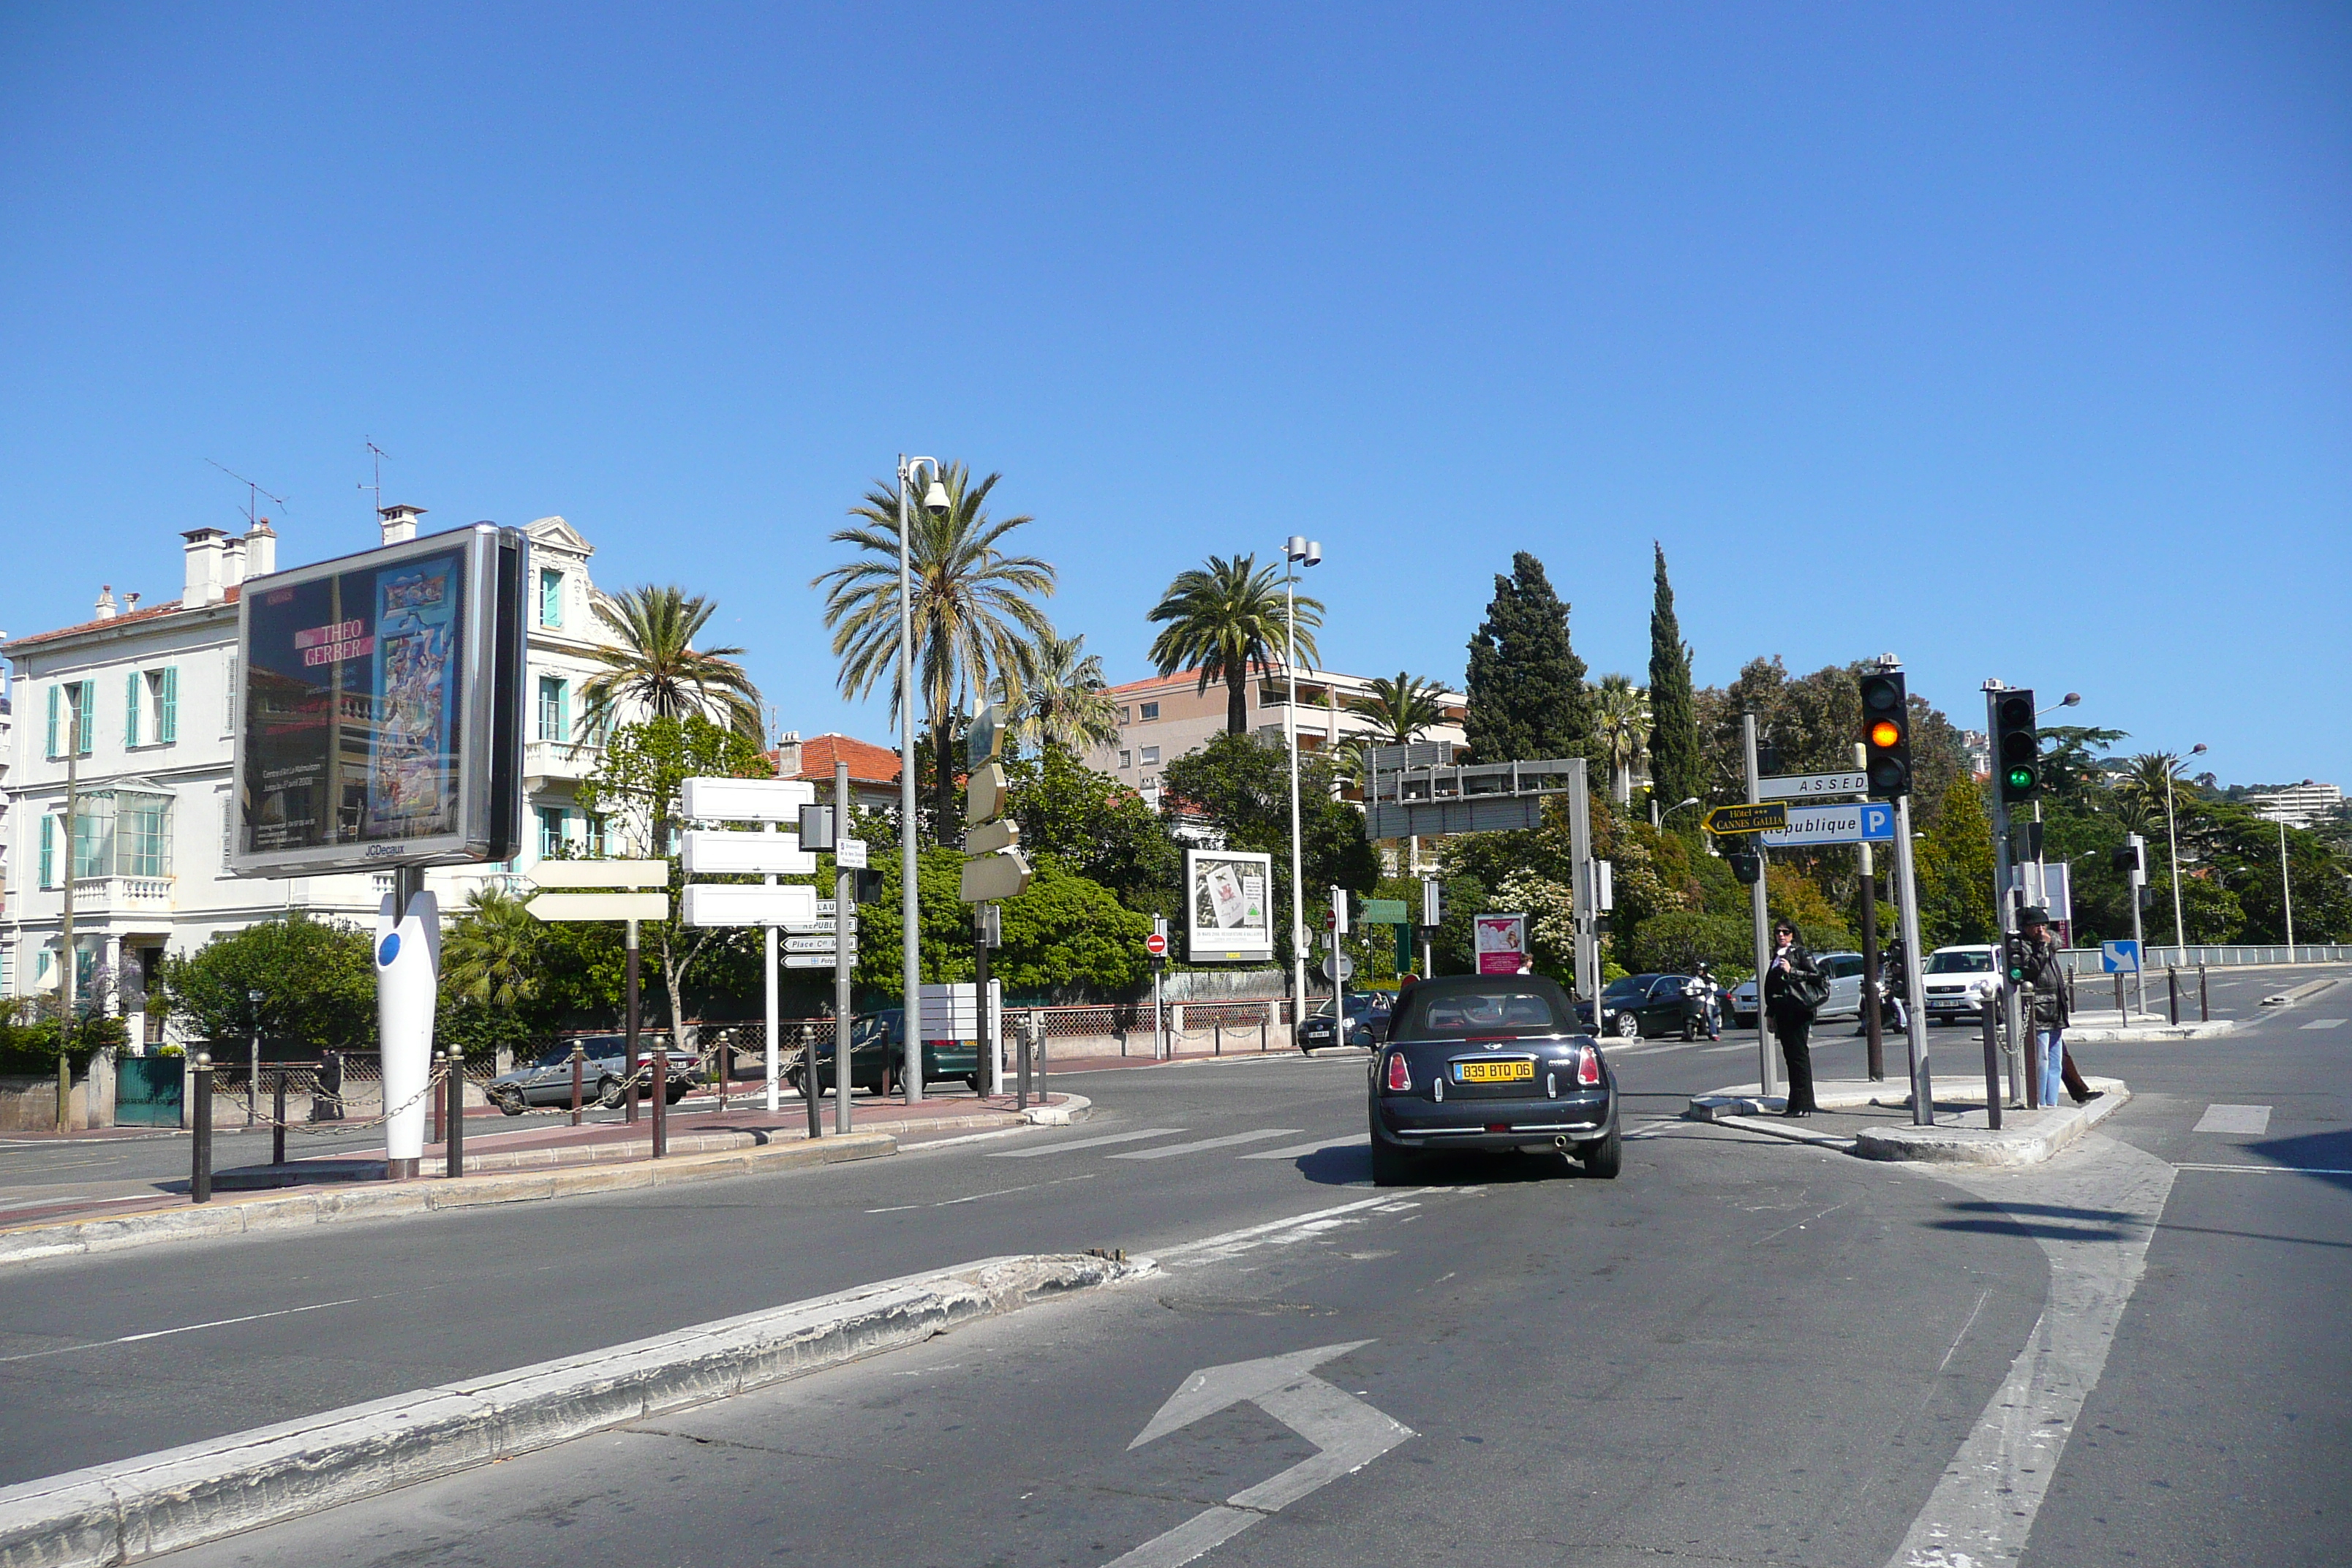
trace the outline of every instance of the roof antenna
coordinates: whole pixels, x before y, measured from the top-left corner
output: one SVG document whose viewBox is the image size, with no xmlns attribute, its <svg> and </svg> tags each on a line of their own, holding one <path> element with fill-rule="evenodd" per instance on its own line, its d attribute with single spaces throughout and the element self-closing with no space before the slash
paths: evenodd
<svg viewBox="0 0 2352 1568">
<path fill-rule="evenodd" d="M 248 503 L 243 513 L 247 521 L 249 529 L 261 520 L 257 519 L 257 499 L 267 497 L 283 510 L 288 505 L 287 499 L 269 492 L 256 482 L 227 468 L 215 460 L 207 458 L 209 464 L 239 482 L 247 484 L 249 491 Z"/>
<path fill-rule="evenodd" d="M 383 460 L 392 456 L 378 446 L 370 438 L 363 438 L 364 447 L 373 456 L 373 478 L 372 481 L 361 481 L 356 488 L 373 490 L 376 513 L 381 516 L 383 510 L 381 496 L 381 465 Z"/>
</svg>

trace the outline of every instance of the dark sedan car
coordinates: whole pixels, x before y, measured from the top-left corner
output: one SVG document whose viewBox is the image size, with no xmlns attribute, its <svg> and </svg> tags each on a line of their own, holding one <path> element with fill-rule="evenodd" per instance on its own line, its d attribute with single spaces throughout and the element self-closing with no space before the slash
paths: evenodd
<svg viewBox="0 0 2352 1568">
<path fill-rule="evenodd" d="M 1399 998 L 1388 1044 L 1372 1060 L 1369 1087 L 1370 1139 L 1375 1183 L 1387 1186 L 1410 1182 L 1419 1155 L 1433 1150 L 1554 1150 L 1578 1157 L 1588 1175 L 1613 1179 L 1620 1171 L 1622 1143 L 1613 1077 L 1597 1041 L 1579 1026 L 1570 1001 L 1556 984 L 1539 976 L 1449 976 L 1421 982 Z"/>
<path fill-rule="evenodd" d="M 857 1016 L 853 1026 L 850 1060 L 852 1089 L 881 1094 L 903 1071 L 905 1034 L 903 1009 L 892 1008 Z M 971 1044 L 945 1041 L 927 1041 L 923 1052 L 923 1074 L 926 1084 L 959 1079 L 977 1090 L 979 1054 Z M 815 1047 L 820 1096 L 831 1092 L 835 1081 L 834 1046 L 829 1038 Z M 795 1092 L 805 1095 L 804 1069 L 797 1063 L 787 1071 L 787 1080 Z"/>
<path fill-rule="evenodd" d="M 1602 995 L 1603 1033 L 1622 1038 L 1675 1037 L 1694 1041 L 1707 1033 L 1704 1003 L 1694 991 L 1690 975 L 1647 973 L 1621 977 L 1605 987 Z M 1582 1023 L 1591 1020 L 1590 1005 L 1579 1003 L 1577 1016 Z"/>
<path fill-rule="evenodd" d="M 1394 999 L 1385 992 L 1349 992 L 1347 996 L 1349 1046 L 1373 1047 L 1387 1038 Z M 1300 1024 L 1297 1043 L 1302 1054 L 1338 1044 L 1336 1022 L 1328 1003 Z"/>
</svg>

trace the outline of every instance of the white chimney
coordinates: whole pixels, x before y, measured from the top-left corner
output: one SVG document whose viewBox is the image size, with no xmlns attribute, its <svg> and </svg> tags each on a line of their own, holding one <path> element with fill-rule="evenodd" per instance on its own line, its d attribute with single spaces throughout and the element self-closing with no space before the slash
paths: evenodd
<svg viewBox="0 0 2352 1568">
<path fill-rule="evenodd" d="M 219 529 L 203 528 L 185 531 L 185 584 L 182 607 L 197 608 L 219 603 L 224 599 L 223 565 L 225 533 Z"/>
<path fill-rule="evenodd" d="M 404 505 L 394 505 L 379 509 L 383 543 L 387 546 L 409 542 L 415 538 L 417 531 L 416 520 L 425 514 L 424 509 Z"/>
<path fill-rule="evenodd" d="M 257 520 L 244 539 L 246 557 L 246 575 L 248 580 L 270 574 L 276 571 L 275 555 L 277 537 L 265 516 Z"/>
<path fill-rule="evenodd" d="M 246 574 L 245 544 L 243 539 L 232 536 L 225 538 L 222 544 L 223 555 L 222 580 L 224 589 L 238 587 L 244 580 Z"/>
<path fill-rule="evenodd" d="M 803 763 L 803 749 L 801 738 L 797 731 L 785 731 L 779 735 L 776 751 L 776 765 L 779 777 L 786 779 L 795 778 L 800 774 Z"/>
<path fill-rule="evenodd" d="M 117 605 L 111 592 L 110 584 L 103 584 L 94 606 L 94 620 L 103 620 L 115 618 L 117 615 Z"/>
</svg>

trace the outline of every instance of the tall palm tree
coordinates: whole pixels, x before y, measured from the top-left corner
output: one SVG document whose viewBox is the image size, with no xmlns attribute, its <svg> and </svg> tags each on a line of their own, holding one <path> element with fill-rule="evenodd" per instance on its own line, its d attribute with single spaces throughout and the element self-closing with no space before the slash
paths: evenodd
<svg viewBox="0 0 2352 1568">
<path fill-rule="evenodd" d="M 999 680 L 999 689 L 1010 713 L 1012 737 L 1026 746 L 1052 746 L 1081 755 L 1097 745 L 1115 741 L 1118 733 L 1115 705 L 1108 694 L 1100 657 L 1084 652 L 1084 635 L 1064 638 L 1048 631 L 1035 645 L 1025 677 L 1016 680 L 1009 673 Z"/>
<path fill-rule="evenodd" d="M 908 543 L 911 585 L 911 634 L 920 689 L 936 758 L 935 817 L 941 825 L 952 820 L 957 771 L 947 763 L 959 716 L 978 694 L 1028 675 L 1035 646 L 1052 632 L 1037 599 L 1055 593 L 1056 570 L 1038 556 L 1005 554 L 999 545 L 1011 531 L 1034 521 L 1026 515 L 992 521 L 984 504 L 1000 474 L 971 484 L 965 466 L 956 462 L 940 471 L 950 504 L 940 516 L 912 507 Z M 838 687 L 846 697 L 864 697 L 878 684 L 889 684 L 894 721 L 900 702 L 894 678 L 899 635 L 898 491 L 877 483 L 849 514 L 864 522 L 834 532 L 832 542 L 851 545 L 859 555 L 812 580 L 826 591 L 825 626 L 834 632 L 833 651 L 841 660 Z"/>
<path fill-rule="evenodd" d="M 443 952 L 443 974 L 451 990 L 463 998 L 487 1007 L 506 1010 L 538 998 L 544 980 L 541 960 L 545 927 L 529 911 L 525 902 L 491 885 L 475 889 L 450 931 Z"/>
<path fill-rule="evenodd" d="M 692 644 L 717 607 L 699 595 L 687 596 L 679 587 L 646 584 L 593 603 L 596 616 L 621 639 L 619 647 L 597 648 L 590 655 L 605 668 L 583 686 L 586 732 L 601 733 L 622 704 L 636 707 L 656 720 L 699 715 L 757 740 L 761 732 L 757 689 L 735 658 L 744 650 L 732 646 L 697 650 Z"/>
<path fill-rule="evenodd" d="M 1646 691 L 1636 688 L 1629 676 L 1612 672 L 1602 676 L 1595 695 L 1594 711 L 1596 730 L 1602 742 L 1611 774 L 1613 797 L 1622 805 L 1630 801 L 1632 764 L 1642 756 L 1652 726 Z"/>
<path fill-rule="evenodd" d="M 1419 740 L 1426 730 L 1444 721 L 1442 684 L 1401 671 L 1393 680 L 1378 677 L 1370 683 L 1370 690 L 1349 700 L 1347 711 L 1371 721 L 1374 727 L 1368 738 L 1373 745 L 1406 745 Z"/>
<path fill-rule="evenodd" d="M 1268 671 L 1281 664 L 1290 634 L 1282 582 L 1276 567 L 1256 568 L 1254 554 L 1229 559 L 1212 556 L 1204 567 L 1186 571 L 1175 578 L 1148 619 L 1165 625 L 1149 650 L 1160 676 L 1170 675 L 1190 665 L 1199 669 L 1198 691 L 1221 679 L 1227 687 L 1227 732 L 1240 734 L 1247 729 L 1246 682 L 1251 670 Z M 1311 629 L 1320 626 L 1320 601 L 1303 595 L 1297 598 L 1297 652 L 1310 666 L 1318 655 Z"/>
</svg>

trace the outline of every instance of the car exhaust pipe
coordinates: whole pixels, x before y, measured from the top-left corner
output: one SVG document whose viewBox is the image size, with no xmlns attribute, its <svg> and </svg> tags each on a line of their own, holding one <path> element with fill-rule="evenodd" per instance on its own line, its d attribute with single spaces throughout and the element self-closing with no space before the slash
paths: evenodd
<svg viewBox="0 0 2352 1568">
<path fill-rule="evenodd" d="M 1556 1135 L 1553 1141 L 1555 1150 L 1564 1154 L 1568 1153 L 1570 1146 L 1569 1142 L 1564 1135 Z"/>
</svg>

